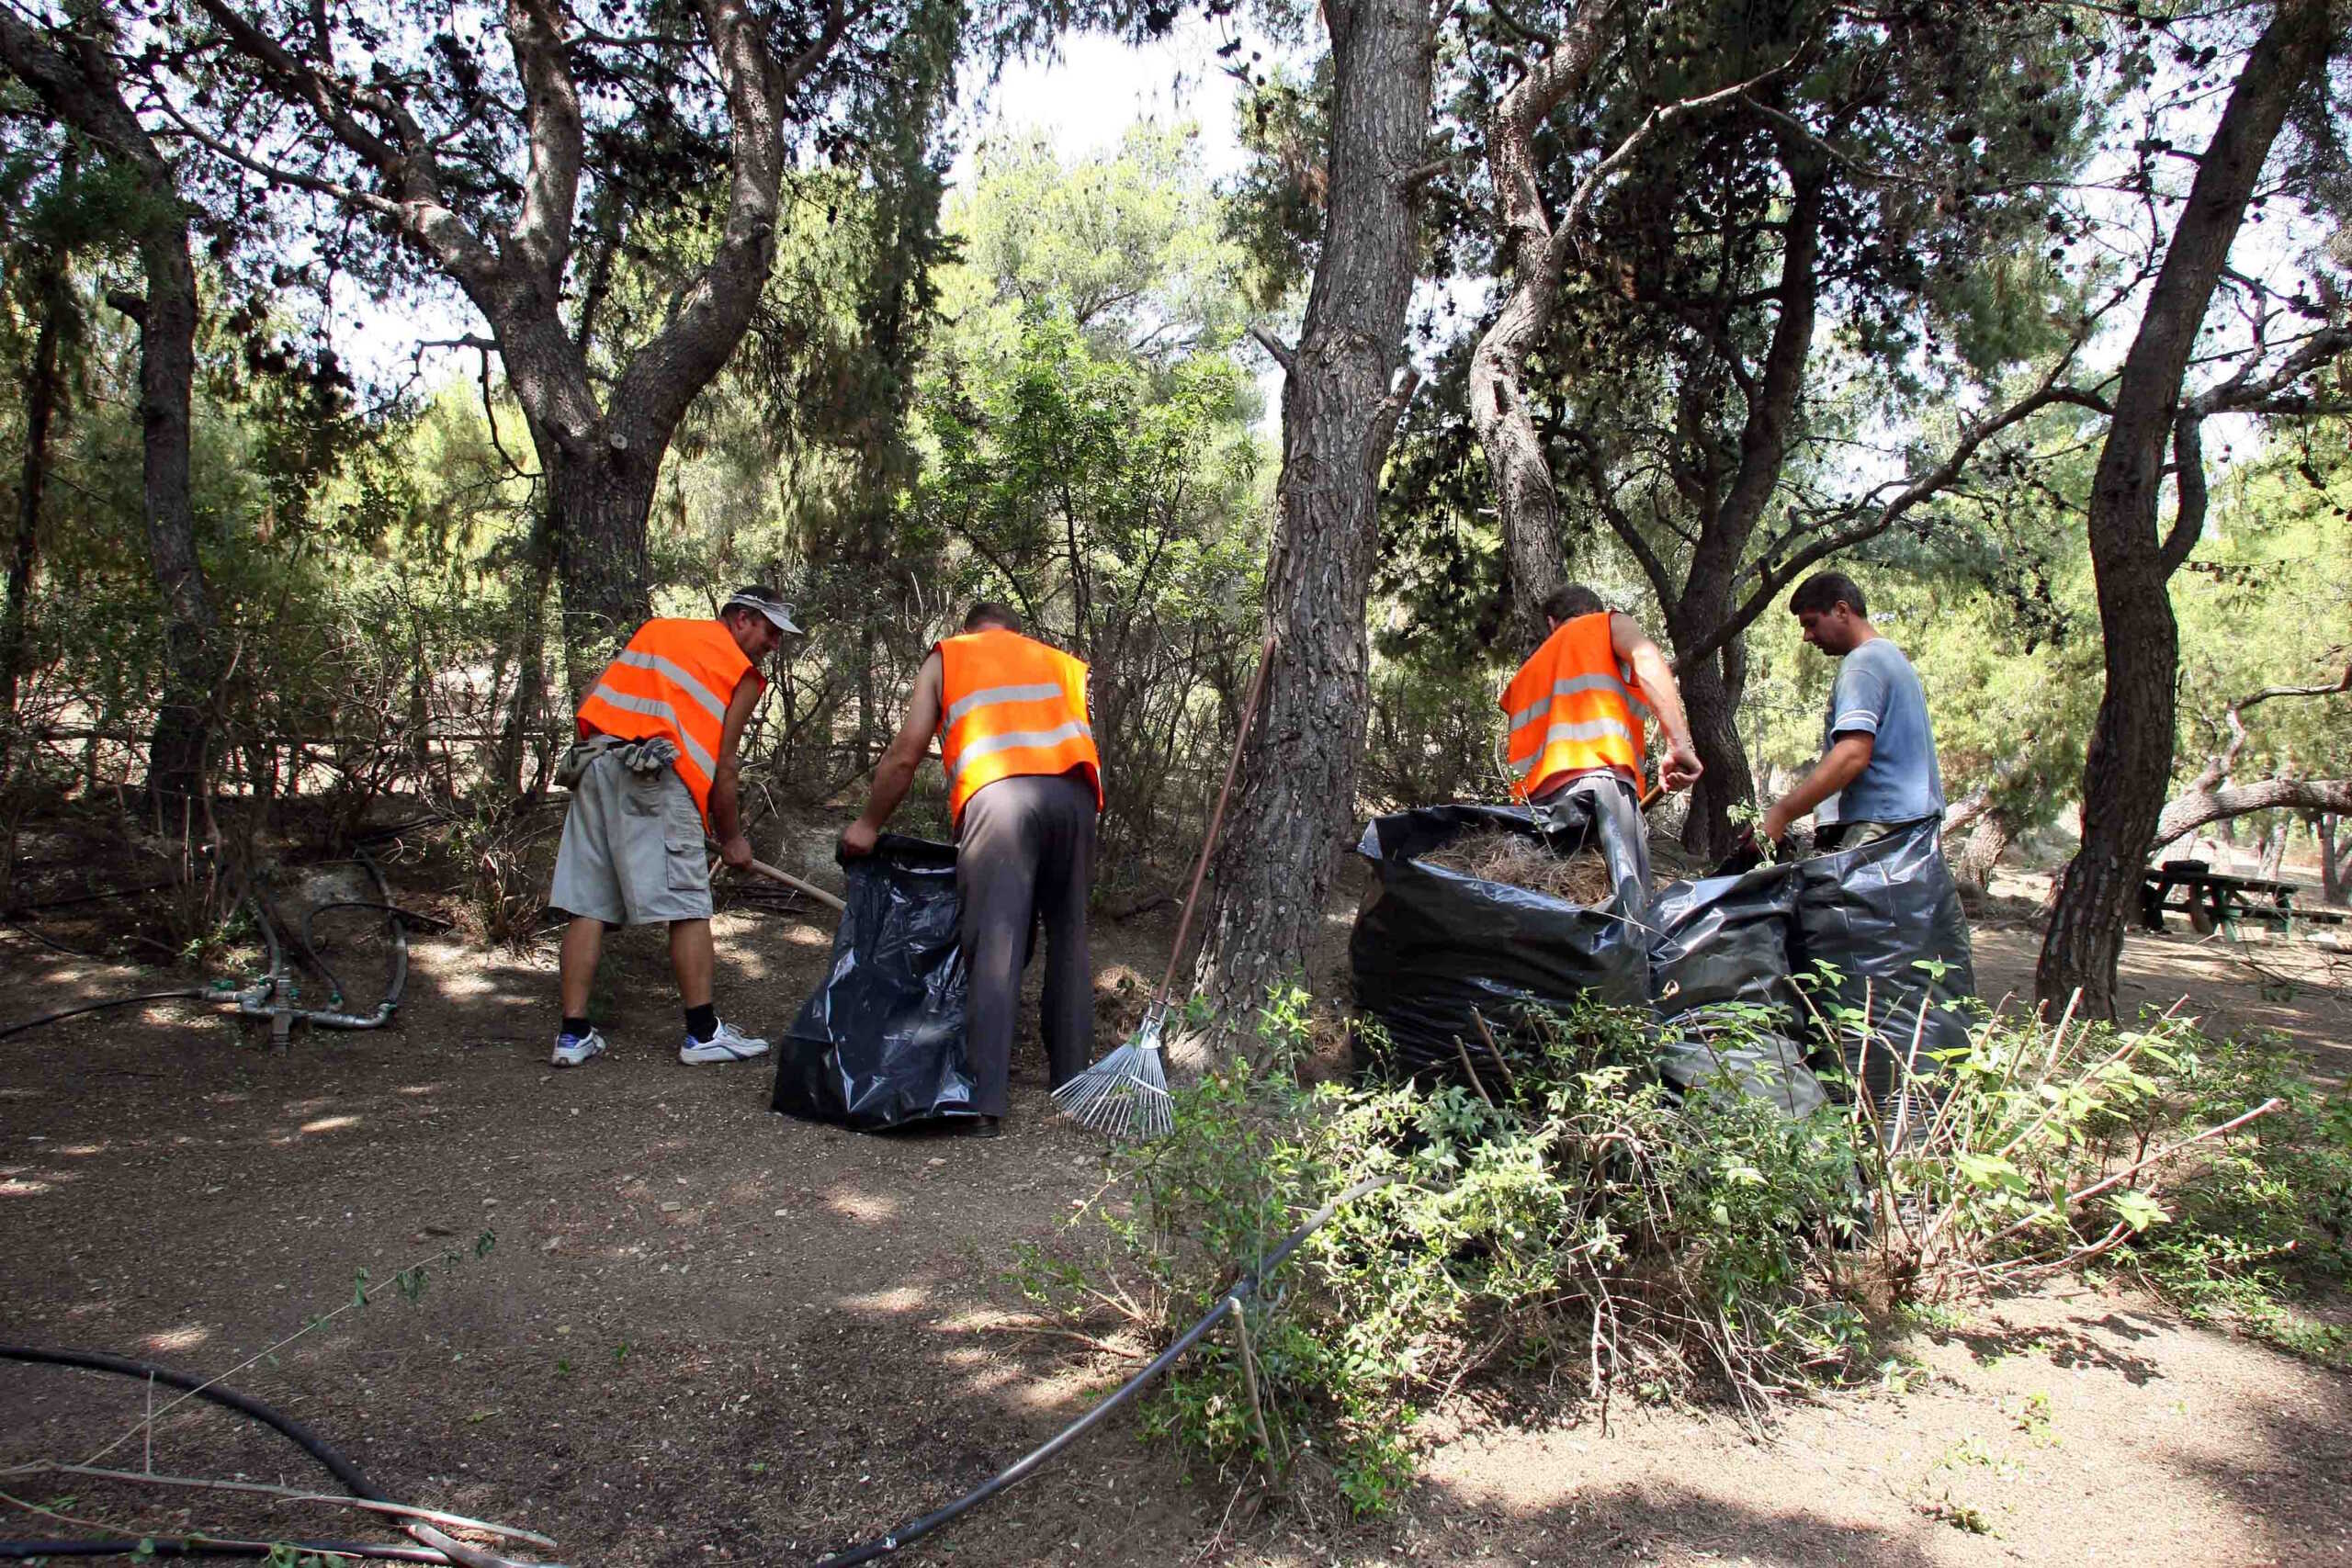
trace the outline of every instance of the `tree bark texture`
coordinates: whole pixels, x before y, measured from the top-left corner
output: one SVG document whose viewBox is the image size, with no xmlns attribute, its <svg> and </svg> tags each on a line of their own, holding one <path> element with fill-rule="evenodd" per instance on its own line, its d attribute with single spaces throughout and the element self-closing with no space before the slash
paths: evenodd
<svg viewBox="0 0 2352 1568">
<path fill-rule="evenodd" d="M 25 429 L 17 518 L 4 603 L 0 603 L 0 783 L 6 781 L 14 757 L 17 705 L 32 633 L 31 606 L 49 466 L 49 434 L 62 398 L 61 341 L 69 325 L 73 303 L 66 277 L 66 257 L 50 257 L 40 290 L 42 310 L 25 387 Z"/>
<path fill-rule="evenodd" d="M 2195 541 L 2194 514 L 2186 507 L 2170 537 L 2159 532 L 2160 492 L 2188 365 L 2212 295 L 2261 171 L 2297 88 L 2325 59 L 2330 39 L 2329 0 L 2284 0 L 2248 54 L 2191 186 L 2116 387 L 2107 438 L 2094 477 L 2087 527 L 2104 637 L 2105 690 L 2086 751 L 2081 845 L 2064 873 L 2037 967 L 2039 1004 L 2052 1014 L 2079 990 L 2081 1013 L 2098 1020 L 2114 1018 L 2116 969 L 2127 924 L 2137 908 L 2143 866 L 2155 837 L 2174 761 L 2178 631 L 2167 592 L 2168 579 Z"/>
<path fill-rule="evenodd" d="M 2013 840 L 2007 814 L 1996 807 L 1984 810 L 1973 823 L 1962 843 L 1959 853 L 1950 861 L 1955 882 L 1962 887 L 1984 893 L 2000 857 Z"/>
<path fill-rule="evenodd" d="M 1468 373 L 1468 403 L 1495 488 L 1510 567 L 1512 623 L 1519 645 L 1532 650 L 1548 631 L 1542 603 L 1566 581 L 1554 478 L 1542 436 L 1528 409 L 1521 380 L 1525 359 L 1552 324 L 1565 259 L 1564 234 L 1555 231 L 1542 197 L 1534 142 L 1535 130 L 1567 96 L 1586 84 L 1601 51 L 1610 4 L 1583 4 L 1558 46 L 1536 61 L 1497 103 L 1486 134 L 1486 153 L 1500 219 L 1498 251 L 1509 266 L 1512 292 L 1476 347 Z"/>
<path fill-rule="evenodd" d="M 164 685 L 149 751 L 148 785 L 151 801 L 165 829 L 187 824 L 189 809 L 203 792 L 217 664 L 214 615 L 195 538 L 190 492 L 194 341 L 198 319 L 197 285 L 183 222 L 143 237 L 141 248 L 148 288 L 140 317 L 143 447 L 143 512 L 152 569 L 164 603 Z"/>
<path fill-rule="evenodd" d="M 50 33 L 0 11 L 0 59 L 59 119 L 86 136 L 140 182 L 148 204 L 147 224 L 136 239 L 147 287 L 144 298 L 111 296 L 140 326 L 143 521 L 152 570 L 163 603 L 164 654 L 164 686 L 149 750 L 147 786 L 151 803 L 164 827 L 184 824 L 202 788 L 216 671 L 215 622 L 195 539 L 189 488 L 194 344 L 199 301 L 175 174 L 143 130 L 122 94 L 108 40 L 87 30 Z"/>
<path fill-rule="evenodd" d="M 2315 780 L 2278 778 L 2248 784 L 2197 788 L 2164 805 L 2150 844 L 2151 850 L 2165 846 L 2216 821 L 2224 821 L 2258 811 L 2279 809 L 2337 814 L 2352 813 L 2352 780 Z"/>
<path fill-rule="evenodd" d="M 1279 519 L 1266 578 L 1266 624 L 1280 639 L 1261 714 L 1246 745 L 1236 812 L 1226 825 L 1196 979 L 1229 1031 L 1242 1027 L 1272 985 L 1302 975 L 1336 872 L 1355 829 L 1357 768 L 1369 707 L 1366 604 L 1382 466 L 1414 378 L 1402 369 L 1405 321 L 1418 255 L 1419 187 L 1411 174 L 1422 160 L 1430 118 L 1435 27 L 1429 5 L 1403 0 L 1326 0 L 1334 72 L 1328 216 L 1300 342 L 1286 356 Z"/>
<path fill-rule="evenodd" d="M 2337 812 L 2323 811 L 2312 814 L 2309 818 L 2318 852 L 2322 883 L 2322 902 L 2332 906 L 2344 904 L 2346 881 L 2352 881 L 2352 852 L 2339 856 L 2337 835 L 2345 818 Z"/>
</svg>

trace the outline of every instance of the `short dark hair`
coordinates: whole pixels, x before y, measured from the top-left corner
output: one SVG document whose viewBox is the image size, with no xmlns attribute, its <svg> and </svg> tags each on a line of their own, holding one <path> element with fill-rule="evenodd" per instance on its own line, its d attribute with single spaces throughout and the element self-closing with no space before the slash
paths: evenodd
<svg viewBox="0 0 2352 1568">
<path fill-rule="evenodd" d="M 1850 578 L 1837 570 L 1823 570 L 1806 579 L 1792 594 L 1788 607 L 1792 615 L 1802 615 L 1809 612 L 1827 614 L 1842 602 L 1858 616 L 1868 620 L 1868 611 L 1862 591 Z"/>
<path fill-rule="evenodd" d="M 1542 608 L 1546 616 L 1555 622 L 1564 623 L 1579 617 L 1606 612 L 1608 607 L 1597 592 L 1581 584 L 1567 584 L 1555 590 L 1544 599 Z"/>
<path fill-rule="evenodd" d="M 973 604 L 965 617 L 962 628 L 967 634 L 991 626 L 1017 632 L 1021 629 L 1021 619 L 1014 610 L 1000 603 L 982 601 Z"/>
</svg>

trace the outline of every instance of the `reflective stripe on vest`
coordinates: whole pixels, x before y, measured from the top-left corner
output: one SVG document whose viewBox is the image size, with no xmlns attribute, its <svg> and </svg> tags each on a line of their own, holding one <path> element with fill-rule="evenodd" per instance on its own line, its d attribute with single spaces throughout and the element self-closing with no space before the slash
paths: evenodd
<svg viewBox="0 0 2352 1568">
<path fill-rule="evenodd" d="M 1071 656 L 1001 627 L 944 639 L 937 646 L 942 658 L 942 758 L 949 786 L 951 818 L 959 823 L 967 800 L 986 784 L 1009 776 L 1065 773 L 1082 767 L 1094 789 L 1098 810 L 1103 803 L 1099 763 L 1085 701 L 1086 664 Z"/>
<path fill-rule="evenodd" d="M 722 748 L 726 710 L 738 683 L 753 667 L 724 624 L 710 620 L 658 619 L 646 623 L 605 670 L 578 709 L 577 728 L 582 737 L 595 732 L 628 740 L 665 736 L 680 748 L 675 768 L 707 821 L 709 795 Z"/>
<path fill-rule="evenodd" d="M 1608 767 L 1638 777 L 1646 741 L 1642 721 L 1650 714 L 1630 672 L 1615 659 L 1605 613 L 1575 618 L 1557 628 L 1512 679 L 1501 700 L 1509 731 L 1506 749 L 1514 797 L 1524 801 L 1543 793 L 1555 778 Z"/>
</svg>

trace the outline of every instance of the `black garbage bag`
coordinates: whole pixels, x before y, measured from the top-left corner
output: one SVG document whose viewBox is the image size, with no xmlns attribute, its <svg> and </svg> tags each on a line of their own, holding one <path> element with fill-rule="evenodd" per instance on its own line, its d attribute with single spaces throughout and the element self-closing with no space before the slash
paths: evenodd
<svg viewBox="0 0 2352 1568">
<path fill-rule="evenodd" d="M 1940 819 L 1930 818 L 1863 845 L 1796 862 L 1796 933 L 1791 957 L 1796 976 L 1818 976 L 1824 964 L 1835 971 L 1835 982 L 1816 985 L 1811 998 L 1834 1039 L 1826 1043 L 1876 1105 L 1884 1107 L 1906 1079 L 1906 1063 L 1921 1080 L 1934 1076 L 1934 1053 L 1966 1047 L 1973 1017 L 1956 1004 L 1975 995 L 1971 938 L 1958 892 L 1939 849 Z"/>
<path fill-rule="evenodd" d="M 968 976 L 958 941 L 959 907 L 954 846 L 885 833 L 872 855 L 842 861 L 848 886 L 829 975 L 799 1010 L 779 1049 L 772 1110 L 869 1132 L 975 1113 L 965 1038 Z"/>
<path fill-rule="evenodd" d="M 1648 959 L 1651 990 L 1660 1021 L 1659 1067 L 1665 1079 L 1684 1091 L 1711 1089 L 1727 1081 L 1750 1097 L 1770 1101 L 1792 1119 L 1802 1119 L 1826 1103 L 1826 1094 L 1804 1063 L 1803 1005 L 1792 980 L 1792 957 L 1797 929 L 1798 875 L 1794 865 L 1765 867 L 1739 875 L 1676 883 L 1660 891 L 1645 916 L 1654 938 Z"/>
<path fill-rule="evenodd" d="M 1374 880 L 1358 912 L 1350 944 L 1358 1012 L 1378 1025 L 1393 1050 L 1379 1058 L 1363 1028 L 1355 1032 L 1358 1065 L 1397 1075 L 1462 1077 L 1463 1051 L 1482 1066 L 1489 1059 L 1473 1010 L 1500 1036 L 1518 1028 L 1530 1007 L 1564 1010 L 1584 996 L 1610 1005 L 1641 1006 L 1647 998 L 1647 942 L 1638 917 L 1644 900 L 1635 846 L 1641 820 L 1631 801 L 1574 790 L 1566 798 L 1546 805 L 1541 825 L 1526 808 L 1461 805 L 1419 808 L 1373 818 L 1356 849 L 1372 863 Z M 1560 853 L 1598 847 L 1618 887 L 1608 903 L 1587 907 L 1517 886 L 1486 881 L 1419 861 L 1464 831 L 1487 826 L 1544 839 Z"/>
</svg>

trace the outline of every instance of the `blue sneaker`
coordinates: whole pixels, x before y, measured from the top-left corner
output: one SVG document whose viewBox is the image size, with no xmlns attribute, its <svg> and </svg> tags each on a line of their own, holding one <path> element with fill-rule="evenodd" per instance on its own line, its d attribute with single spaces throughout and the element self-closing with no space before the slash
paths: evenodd
<svg viewBox="0 0 2352 1568">
<path fill-rule="evenodd" d="M 607 1043 L 600 1032 L 593 1029 L 584 1035 L 563 1033 L 559 1035 L 551 1057 L 552 1066 L 560 1068 L 581 1066 L 605 1049 Z"/>
</svg>

